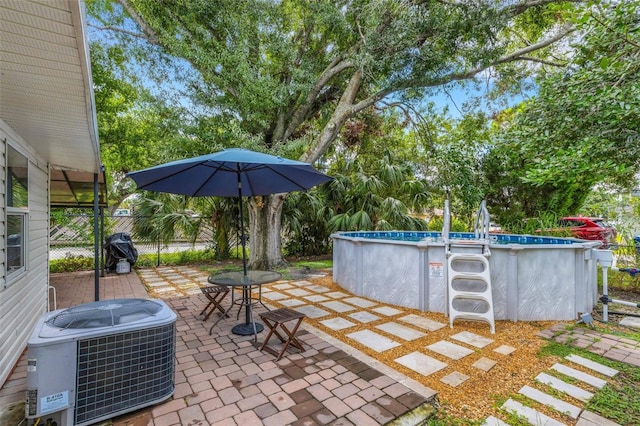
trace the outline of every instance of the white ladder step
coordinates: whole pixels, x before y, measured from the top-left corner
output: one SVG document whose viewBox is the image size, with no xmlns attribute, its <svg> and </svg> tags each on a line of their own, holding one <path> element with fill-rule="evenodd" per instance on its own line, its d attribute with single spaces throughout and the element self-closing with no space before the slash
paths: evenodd
<svg viewBox="0 0 640 426">
<path fill-rule="evenodd" d="M 449 253 L 447 261 L 448 269 L 448 303 L 450 322 L 450 327 L 453 328 L 453 323 L 456 319 L 477 320 L 487 322 L 493 335 L 495 331 L 495 325 L 491 283 L 489 262 L 484 254 L 472 253 Z M 466 305 L 464 301 L 470 301 Z"/>
</svg>

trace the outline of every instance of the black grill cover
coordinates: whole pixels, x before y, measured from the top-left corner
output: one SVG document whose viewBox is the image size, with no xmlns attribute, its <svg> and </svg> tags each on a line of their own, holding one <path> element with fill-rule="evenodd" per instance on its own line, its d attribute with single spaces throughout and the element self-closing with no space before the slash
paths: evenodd
<svg viewBox="0 0 640 426">
<path fill-rule="evenodd" d="M 126 233 L 116 233 L 107 237 L 103 247 L 106 253 L 105 264 L 107 271 L 116 271 L 116 265 L 120 259 L 126 259 L 130 265 L 134 265 L 137 260 L 138 256 L 137 250 L 134 246 L 130 235 Z"/>
</svg>

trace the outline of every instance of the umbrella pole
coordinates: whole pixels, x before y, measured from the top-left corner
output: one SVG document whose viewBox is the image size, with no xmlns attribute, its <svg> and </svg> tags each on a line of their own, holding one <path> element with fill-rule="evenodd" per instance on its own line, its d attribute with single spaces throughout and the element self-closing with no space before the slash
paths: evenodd
<svg viewBox="0 0 640 426">
<path fill-rule="evenodd" d="M 243 272 L 246 283 L 247 273 L 246 248 L 244 224 L 243 219 L 242 196 L 242 187 L 240 174 L 238 171 L 237 175 L 238 185 L 238 200 L 240 216 L 241 236 L 241 240 L 243 260 Z M 245 307 L 245 324 L 249 324 L 252 323 L 250 316 L 250 308 L 249 304 L 251 303 L 251 294 L 250 287 L 243 286 L 243 296 L 244 300 L 248 303 Z M 255 328 L 255 322 L 254 325 L 254 334 L 256 333 Z"/>
<path fill-rule="evenodd" d="M 243 273 L 246 278 L 247 275 L 247 263 L 246 259 L 245 238 L 245 233 L 243 219 L 242 195 L 242 191 L 241 178 L 239 172 L 237 175 L 238 185 L 238 201 L 240 218 L 241 238 L 242 251 L 243 267 Z"/>
</svg>

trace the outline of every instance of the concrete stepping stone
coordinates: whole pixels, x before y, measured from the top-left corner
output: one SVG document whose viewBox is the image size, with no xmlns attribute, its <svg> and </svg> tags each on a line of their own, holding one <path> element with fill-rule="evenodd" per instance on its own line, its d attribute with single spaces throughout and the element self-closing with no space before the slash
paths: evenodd
<svg viewBox="0 0 640 426">
<path fill-rule="evenodd" d="M 458 360 L 473 353 L 474 351 L 459 345 L 443 340 L 427 346 L 426 349 L 430 350 L 439 354 L 455 360 Z"/>
<path fill-rule="evenodd" d="M 184 278 L 182 275 L 174 274 L 169 274 L 164 276 L 167 279 L 173 281 L 184 280 Z"/>
<path fill-rule="evenodd" d="M 305 305 L 306 306 L 294 307 L 293 309 L 306 315 L 307 317 L 312 318 L 318 318 L 329 315 L 331 313 L 315 306 Z"/>
<path fill-rule="evenodd" d="M 327 302 L 319 303 L 323 306 L 336 312 L 341 313 L 352 311 L 356 310 L 356 308 L 352 306 L 339 301 L 331 301 Z"/>
<path fill-rule="evenodd" d="M 298 299 L 289 299 L 285 300 L 279 300 L 278 302 L 283 305 L 288 307 L 292 307 L 296 306 L 305 305 L 306 303 Z"/>
<path fill-rule="evenodd" d="M 306 287 L 306 288 L 313 291 L 317 293 L 322 293 L 329 292 L 332 290 L 322 285 L 313 285 Z"/>
<path fill-rule="evenodd" d="M 348 296 L 348 294 L 343 292 L 337 291 L 333 291 L 335 292 L 326 293 L 326 295 L 332 298 L 343 298 Z"/>
<path fill-rule="evenodd" d="M 619 371 L 615 369 L 609 367 L 597 362 L 590 360 L 574 354 L 572 354 L 565 357 L 567 360 L 582 366 L 609 377 L 614 377 Z"/>
<path fill-rule="evenodd" d="M 352 327 L 356 325 L 356 324 L 352 322 L 342 318 L 334 318 L 330 319 L 321 321 L 320 322 L 327 327 L 333 330 L 339 330 Z"/>
<path fill-rule="evenodd" d="M 508 399 L 502 406 L 504 410 L 515 413 L 516 415 L 523 416 L 531 425 L 550 426 L 565 426 L 564 424 L 536 410 L 526 406 L 512 399 Z"/>
<path fill-rule="evenodd" d="M 290 296 L 285 294 L 273 291 L 267 293 L 263 293 L 262 296 L 263 297 L 267 299 L 276 301 L 279 300 L 286 299 L 290 298 Z"/>
<path fill-rule="evenodd" d="M 304 296 L 304 299 L 308 300 L 308 301 L 316 303 L 330 300 L 329 298 L 322 295 L 312 295 L 310 296 Z"/>
<path fill-rule="evenodd" d="M 313 293 L 310 292 L 303 289 L 295 288 L 287 290 L 285 292 L 291 295 L 299 297 L 312 295 Z"/>
<path fill-rule="evenodd" d="M 495 349 L 494 348 L 494 352 L 504 355 L 509 355 L 515 351 L 517 349 L 516 348 L 506 345 L 501 345 L 501 346 Z"/>
<path fill-rule="evenodd" d="M 385 306 L 375 308 L 371 310 L 382 315 L 389 316 L 393 316 L 401 313 L 403 312 L 399 310 L 391 307 Z"/>
<path fill-rule="evenodd" d="M 149 277 L 144 276 L 142 277 L 147 283 L 158 282 L 165 282 L 164 278 L 160 277 L 156 275 L 152 275 L 154 276 L 147 276 Z"/>
<path fill-rule="evenodd" d="M 161 281 L 147 282 L 146 284 L 150 287 L 156 288 L 157 287 L 165 287 L 171 285 L 166 281 L 163 280 Z"/>
<path fill-rule="evenodd" d="M 497 361 L 490 359 L 486 357 L 482 357 L 476 361 L 472 366 L 475 368 L 477 368 L 486 372 L 490 371 L 497 363 Z"/>
<path fill-rule="evenodd" d="M 536 376 L 535 380 L 541 383 L 549 386 L 556 390 L 564 393 L 574 398 L 583 402 L 586 402 L 594 396 L 594 394 L 579 387 L 563 381 L 553 376 L 547 374 L 543 372 Z"/>
<path fill-rule="evenodd" d="M 456 371 L 440 379 L 440 381 L 452 387 L 456 387 L 465 381 L 469 379 L 469 376 L 468 376 Z"/>
<path fill-rule="evenodd" d="M 369 330 L 364 330 L 348 334 L 346 336 L 371 349 L 377 352 L 383 352 L 390 349 L 401 345 L 399 343 L 374 332 Z"/>
<path fill-rule="evenodd" d="M 493 416 L 489 416 L 482 424 L 481 426 L 511 426 L 507 423 L 506 423 L 499 419 Z"/>
<path fill-rule="evenodd" d="M 304 280 L 300 280 L 298 281 L 294 281 L 290 283 L 297 286 L 299 287 L 302 286 L 308 286 L 312 284 L 311 282 Z"/>
<path fill-rule="evenodd" d="M 417 339 L 426 335 L 426 334 L 408 327 L 406 327 L 394 322 L 389 322 L 376 326 L 377 329 L 381 330 L 405 340 L 410 341 Z"/>
<path fill-rule="evenodd" d="M 623 326 L 636 329 L 640 329 L 640 318 L 638 317 L 624 317 L 619 323 L 620 326 Z"/>
<path fill-rule="evenodd" d="M 162 294 L 168 294 L 170 293 L 178 295 L 176 294 L 178 294 L 175 289 L 175 288 L 168 286 L 164 286 L 162 287 L 154 287 L 153 290 L 155 293 Z"/>
<path fill-rule="evenodd" d="M 576 426 L 620 426 L 619 424 L 607 419 L 587 410 L 584 410 L 581 415 L 576 424 Z"/>
<path fill-rule="evenodd" d="M 421 328 L 425 329 L 429 331 L 435 331 L 440 329 L 446 326 L 446 324 L 442 323 L 414 314 L 410 314 L 399 318 L 400 321 L 406 322 L 415 326 Z"/>
<path fill-rule="evenodd" d="M 369 308 L 378 304 L 365 299 L 357 297 L 351 297 L 349 298 L 344 299 L 344 301 L 353 305 L 363 308 Z"/>
<path fill-rule="evenodd" d="M 525 385 L 519 391 L 519 393 L 537 402 L 548 406 L 575 419 L 577 419 L 582 410 L 581 408 L 556 398 L 535 388 Z"/>
<path fill-rule="evenodd" d="M 375 321 L 380 319 L 381 318 L 377 316 L 368 312 L 357 312 L 355 313 L 349 314 L 349 318 L 350 317 L 362 323 L 367 323 Z"/>
<path fill-rule="evenodd" d="M 425 376 L 428 376 L 447 367 L 447 364 L 429 356 L 419 352 L 413 352 L 394 360 L 396 362 L 404 366 Z"/>
<path fill-rule="evenodd" d="M 451 336 L 451 338 L 478 348 L 483 348 L 488 345 L 494 342 L 494 340 L 466 331 L 464 331 Z"/>
<path fill-rule="evenodd" d="M 599 389 L 603 388 L 606 384 L 606 381 L 591 375 L 583 372 L 564 365 L 556 363 L 550 368 L 565 375 L 566 375 L 586 383 L 590 385 Z"/>
<path fill-rule="evenodd" d="M 274 288 L 280 290 L 282 290 L 291 289 L 295 287 L 288 283 L 283 283 L 281 284 L 274 284 L 268 287 Z"/>
</svg>

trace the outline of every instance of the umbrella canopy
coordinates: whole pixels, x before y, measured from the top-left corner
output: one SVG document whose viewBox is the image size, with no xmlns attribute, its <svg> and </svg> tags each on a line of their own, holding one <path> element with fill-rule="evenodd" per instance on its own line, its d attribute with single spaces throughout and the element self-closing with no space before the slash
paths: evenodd
<svg viewBox="0 0 640 426">
<path fill-rule="evenodd" d="M 332 180 L 332 178 L 318 171 L 307 163 L 243 149 L 233 148 L 210 154 L 163 164 L 143 170 L 131 172 L 126 174 L 136 182 L 138 189 L 192 196 L 212 196 L 237 197 L 240 210 L 243 256 L 243 266 L 245 277 L 247 268 L 246 261 L 244 229 L 241 198 L 245 196 L 254 196 L 305 190 L 322 183 Z"/>
<path fill-rule="evenodd" d="M 314 169 L 310 164 L 280 157 L 248 150 L 234 148 L 207 155 L 172 162 L 141 170 L 128 173 L 140 189 L 193 196 L 221 196 L 225 197 L 242 196 L 254 196 L 305 190 L 317 185 L 331 180 L 332 178 Z"/>
</svg>

